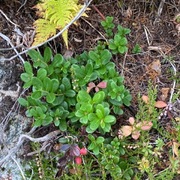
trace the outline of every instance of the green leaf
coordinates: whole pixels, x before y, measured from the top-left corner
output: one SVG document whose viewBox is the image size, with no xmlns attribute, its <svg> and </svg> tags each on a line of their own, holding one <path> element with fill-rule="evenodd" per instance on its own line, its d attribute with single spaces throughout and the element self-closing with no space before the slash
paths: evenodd
<svg viewBox="0 0 180 180">
<path fill-rule="evenodd" d="M 117 120 L 116 119 L 115 117 L 111 115 L 107 115 L 104 120 L 105 123 L 113 123 Z"/>
<path fill-rule="evenodd" d="M 126 46 L 127 44 L 128 43 L 126 38 L 125 37 L 121 38 L 121 39 L 119 43 L 121 46 Z"/>
<path fill-rule="evenodd" d="M 99 119 L 103 119 L 104 115 L 104 111 L 103 113 L 100 109 L 96 109 L 96 114 Z"/>
<path fill-rule="evenodd" d="M 58 90 L 59 86 L 59 81 L 56 79 L 52 79 L 51 82 L 51 92 L 56 92 Z"/>
<path fill-rule="evenodd" d="M 36 91 L 32 93 L 31 96 L 32 98 L 36 100 L 41 98 L 42 96 L 42 91 Z"/>
<path fill-rule="evenodd" d="M 51 78 L 45 77 L 43 81 L 43 89 L 49 92 L 51 91 L 52 83 L 50 79 Z"/>
<path fill-rule="evenodd" d="M 91 121 L 96 120 L 98 121 L 98 118 L 95 113 L 89 113 L 88 115 L 88 119 Z"/>
<path fill-rule="evenodd" d="M 35 50 L 31 50 L 27 52 L 29 53 L 28 54 L 33 61 L 35 62 L 39 60 L 40 58 L 42 61 L 43 58 L 40 53 Z"/>
<path fill-rule="evenodd" d="M 60 124 L 60 120 L 58 119 L 57 118 L 54 122 L 55 126 L 59 126 Z"/>
<path fill-rule="evenodd" d="M 89 55 L 90 59 L 94 60 L 96 62 L 97 59 L 99 59 L 99 55 L 94 51 L 89 51 Z"/>
<path fill-rule="evenodd" d="M 20 105 L 27 107 L 29 105 L 28 101 L 23 98 L 18 98 L 18 101 Z"/>
<path fill-rule="evenodd" d="M 44 126 L 46 126 L 52 123 L 53 119 L 51 116 L 47 116 L 43 119 L 42 124 Z"/>
<path fill-rule="evenodd" d="M 79 92 L 77 98 L 78 102 L 83 103 L 90 102 L 91 101 L 91 97 L 86 91 L 82 90 L 80 91 Z"/>
<path fill-rule="evenodd" d="M 93 144 L 93 140 L 92 142 L 88 147 L 89 150 L 93 150 L 95 148 L 96 144 L 94 142 Z M 89 135 L 91 135 L 90 133 Z"/>
<path fill-rule="evenodd" d="M 112 54 L 106 49 L 102 51 L 101 54 L 101 58 L 103 61 L 102 62 L 104 65 L 108 63 L 112 57 Z"/>
<path fill-rule="evenodd" d="M 49 103 L 53 103 L 53 101 L 54 101 L 56 97 L 54 93 L 48 93 L 46 97 L 46 101 Z"/>
<path fill-rule="evenodd" d="M 98 137 L 96 141 L 98 144 L 102 144 L 104 142 L 104 138 L 100 136 L 101 137 Z"/>
<path fill-rule="evenodd" d="M 96 155 L 100 154 L 99 153 L 99 147 L 96 146 L 93 150 L 93 153 Z"/>
<path fill-rule="evenodd" d="M 88 122 L 88 117 L 89 116 L 85 115 L 80 118 L 80 122 L 83 124 L 87 124 Z"/>
<path fill-rule="evenodd" d="M 60 122 L 59 129 L 62 131 L 66 131 L 67 129 L 67 124 L 65 120 L 61 120 Z"/>
<path fill-rule="evenodd" d="M 33 72 L 31 64 L 29 62 L 25 61 L 24 63 L 24 67 L 26 72 L 27 73 L 31 75 L 33 74 Z"/>
<path fill-rule="evenodd" d="M 53 62 L 52 63 L 53 67 L 61 67 L 62 63 L 63 65 L 64 60 L 63 56 L 60 54 L 56 54 L 54 57 Z"/>
<path fill-rule="evenodd" d="M 44 68 L 40 68 L 37 72 L 37 79 L 38 77 L 41 81 L 42 80 L 47 76 L 47 72 Z"/>
<path fill-rule="evenodd" d="M 44 51 L 44 60 L 47 64 L 51 59 L 52 55 L 52 52 L 50 48 L 48 47 L 46 47 Z"/>
<path fill-rule="evenodd" d="M 29 88 L 32 84 L 32 82 L 30 81 L 28 82 L 26 82 L 23 86 L 23 88 Z"/>
<path fill-rule="evenodd" d="M 62 84 L 63 84 L 66 90 L 72 89 L 71 88 L 71 84 L 68 78 L 64 77 L 62 80 Z"/>
<path fill-rule="evenodd" d="M 20 76 L 22 81 L 27 82 L 31 81 L 31 80 L 33 76 L 34 75 L 31 75 L 27 73 L 22 73 L 21 76 Z"/>
<path fill-rule="evenodd" d="M 94 131 L 98 128 L 100 123 L 98 119 L 94 119 L 94 120 L 90 122 L 90 128 Z"/>
<path fill-rule="evenodd" d="M 65 91 L 65 96 L 70 97 L 74 97 L 76 94 L 77 93 L 73 90 L 69 90 Z"/>
<path fill-rule="evenodd" d="M 91 142 L 95 141 L 95 137 L 93 135 L 89 134 L 88 137 L 88 139 L 92 140 L 91 141 Z"/>
<path fill-rule="evenodd" d="M 39 90 L 42 89 L 43 85 L 42 81 L 38 78 L 37 77 L 33 77 L 32 80 L 32 84 L 35 88 Z"/>
<path fill-rule="evenodd" d="M 96 93 L 95 94 L 93 98 L 93 102 L 97 104 L 102 102 L 104 100 L 105 96 L 105 95 L 104 91 L 100 91 Z"/>
<path fill-rule="evenodd" d="M 38 127 L 42 125 L 42 119 L 36 119 L 33 125 L 36 127 Z"/>
<path fill-rule="evenodd" d="M 39 115 L 36 109 L 37 108 L 31 108 L 29 111 L 30 114 L 34 117 L 38 117 Z"/>
<path fill-rule="evenodd" d="M 55 69 L 51 63 L 50 66 L 49 64 L 46 68 L 48 77 L 49 76 L 52 75 L 54 73 Z"/>
<path fill-rule="evenodd" d="M 123 110 L 119 107 L 121 106 L 113 106 L 113 110 L 115 114 L 122 115 L 123 114 Z"/>
<path fill-rule="evenodd" d="M 64 100 L 64 95 L 59 95 L 58 98 L 57 96 L 53 102 L 53 105 L 56 106 L 61 104 Z"/>
</svg>

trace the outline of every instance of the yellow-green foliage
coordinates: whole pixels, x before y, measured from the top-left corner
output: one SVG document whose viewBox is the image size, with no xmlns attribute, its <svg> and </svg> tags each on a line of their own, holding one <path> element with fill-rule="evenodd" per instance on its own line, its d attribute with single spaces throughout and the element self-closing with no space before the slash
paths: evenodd
<svg viewBox="0 0 180 180">
<path fill-rule="evenodd" d="M 41 43 L 45 41 L 50 37 L 56 34 L 56 30 L 60 30 L 62 29 L 75 17 L 82 7 L 82 5 L 78 4 L 78 0 L 42 0 L 42 1 L 34 7 L 37 9 L 37 14 L 40 18 L 34 22 L 34 26 L 36 27 L 36 34 L 34 39 L 33 46 Z M 66 30 L 62 35 L 63 39 L 67 47 L 68 45 L 68 30 Z M 83 15 L 86 16 L 86 14 Z"/>
</svg>

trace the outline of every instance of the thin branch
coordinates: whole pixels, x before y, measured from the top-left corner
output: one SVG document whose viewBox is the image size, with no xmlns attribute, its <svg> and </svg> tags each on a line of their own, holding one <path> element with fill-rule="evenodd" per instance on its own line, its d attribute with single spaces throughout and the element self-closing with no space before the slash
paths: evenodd
<svg viewBox="0 0 180 180">
<path fill-rule="evenodd" d="M 169 104 L 171 104 L 174 92 L 176 85 L 176 79 L 174 79 L 173 83 L 173 87 L 171 88 L 171 92 L 169 100 Z M 172 67 L 174 72 L 174 76 L 176 76 L 177 72 L 176 68 L 173 63 L 169 60 L 168 62 L 169 62 Z"/>
<path fill-rule="evenodd" d="M 58 33 L 54 36 L 50 38 L 46 41 L 35 46 L 33 46 L 19 53 L 20 56 L 21 55 L 25 53 L 26 53 L 30 50 L 35 49 L 43 45 L 48 42 L 49 42 L 58 37 L 66 30 L 76 21 L 79 19 L 86 10 L 92 1 L 92 0 L 89 1 L 89 2 L 86 0 L 84 3 L 83 7 L 81 9 L 71 22 L 67 25 Z M 3 60 L 11 60 L 17 57 L 18 55 L 16 55 L 12 56 L 13 57 L 6 59 L 6 58 Z"/>
<path fill-rule="evenodd" d="M 8 159 L 15 153 L 17 152 L 17 151 L 24 142 L 25 139 L 28 139 L 33 142 L 42 142 L 47 141 L 55 137 L 59 134 L 60 134 L 61 131 L 59 130 L 54 131 L 42 137 L 38 138 L 34 138 L 29 135 L 32 134 L 35 130 L 37 128 L 32 128 L 32 129 L 29 133 L 20 135 L 19 139 L 15 147 L 11 149 L 5 157 L 1 160 L 0 161 L 0 165 L 2 164 Z"/>
<path fill-rule="evenodd" d="M 8 37 L 0 32 L 0 37 L 1 37 L 9 43 L 17 55 L 15 56 L 18 57 L 19 57 L 23 64 L 24 62 L 24 60 L 20 54 L 16 49 L 14 45 L 13 45 Z M 5 59 L 4 58 L 4 60 L 5 60 Z"/>
<path fill-rule="evenodd" d="M 24 174 L 22 169 L 19 164 L 16 160 L 16 159 L 11 156 L 11 158 L 16 164 L 19 169 L 22 176 L 24 180 L 26 180 L 26 178 Z"/>
<path fill-rule="evenodd" d="M 4 12 L 0 9 L 0 12 L 7 20 L 8 21 L 16 27 L 16 26 L 20 26 L 16 24 L 10 20 Z"/>
</svg>

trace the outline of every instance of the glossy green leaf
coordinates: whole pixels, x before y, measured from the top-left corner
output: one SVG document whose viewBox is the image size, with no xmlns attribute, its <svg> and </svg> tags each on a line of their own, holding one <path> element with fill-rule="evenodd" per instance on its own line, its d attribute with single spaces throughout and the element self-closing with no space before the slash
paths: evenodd
<svg viewBox="0 0 180 180">
<path fill-rule="evenodd" d="M 100 136 L 101 137 L 98 137 L 96 141 L 98 144 L 102 144 L 104 142 L 104 138 Z"/>
<path fill-rule="evenodd" d="M 23 98 L 18 98 L 18 101 L 20 105 L 27 107 L 29 104 L 27 100 Z"/>
<path fill-rule="evenodd" d="M 74 97 L 76 94 L 77 93 L 73 90 L 67 90 L 66 92 L 65 90 L 65 94 L 64 92 L 65 96 L 70 97 Z"/>
<path fill-rule="evenodd" d="M 85 91 L 81 90 L 81 92 L 80 90 L 77 97 L 78 101 L 78 102 L 83 103 L 90 102 L 91 100 L 91 96 Z"/>
<path fill-rule="evenodd" d="M 109 115 L 105 117 L 104 122 L 107 123 L 113 123 L 117 120 L 116 119 L 114 116 L 110 115 Z"/>
<path fill-rule="evenodd" d="M 48 93 L 46 97 L 46 101 L 49 103 L 53 103 L 53 101 L 54 101 L 56 97 L 54 93 Z"/>
<path fill-rule="evenodd" d="M 61 131 L 66 131 L 67 129 L 67 122 L 65 120 L 61 120 L 60 123 L 59 127 Z"/>
<path fill-rule="evenodd" d="M 47 72 L 44 68 L 40 68 L 37 72 L 37 78 L 41 80 L 42 80 L 47 76 Z"/>
<path fill-rule="evenodd" d="M 90 59 L 94 60 L 95 62 L 98 58 L 99 60 L 99 55 L 94 51 L 90 51 L 89 54 Z"/>
<path fill-rule="evenodd" d="M 43 119 L 36 119 L 33 125 L 36 127 L 37 127 L 41 126 L 43 121 L 41 120 Z"/>
<path fill-rule="evenodd" d="M 90 127 L 94 132 L 99 126 L 100 122 L 96 119 L 94 119 L 94 120 L 90 122 Z"/>
<path fill-rule="evenodd" d="M 43 89 L 46 91 L 50 92 L 51 91 L 52 83 L 50 79 L 51 78 L 45 77 L 43 81 Z"/>
<path fill-rule="evenodd" d="M 104 91 L 100 91 L 96 93 L 95 94 L 93 98 L 93 102 L 98 104 L 99 103 L 100 103 L 104 100 L 105 96 L 105 95 Z"/>
<path fill-rule="evenodd" d="M 38 78 L 37 77 L 33 77 L 32 80 L 32 85 L 38 90 L 42 89 L 43 85 L 42 81 Z"/>
<path fill-rule="evenodd" d="M 69 79 L 65 77 L 62 79 L 62 84 L 63 84 L 66 90 L 72 89 L 71 88 L 71 84 Z"/>
<path fill-rule="evenodd" d="M 60 125 L 60 121 L 61 120 L 58 119 L 54 120 L 54 124 L 55 126 L 59 126 Z"/>
<path fill-rule="evenodd" d="M 52 55 L 52 52 L 50 48 L 48 47 L 46 47 L 44 51 L 44 60 L 47 64 L 51 59 Z"/>
<path fill-rule="evenodd" d="M 30 63 L 26 61 L 25 63 L 24 61 L 24 66 L 26 73 L 30 74 L 31 76 L 33 73 L 32 67 Z"/>
<path fill-rule="evenodd" d="M 40 58 L 42 61 L 43 58 L 39 52 L 35 50 L 30 50 L 28 53 L 28 54 L 33 61 L 35 62 L 39 60 Z"/>
<path fill-rule="evenodd" d="M 58 90 L 59 86 L 59 81 L 56 79 L 52 79 L 51 82 L 51 92 L 56 92 Z"/>
<path fill-rule="evenodd" d="M 52 63 L 53 67 L 61 67 L 64 61 L 64 59 L 62 55 L 60 54 L 56 54 L 54 57 L 53 62 Z"/>
<path fill-rule="evenodd" d="M 101 58 L 103 61 L 102 62 L 104 65 L 108 63 L 112 57 L 112 54 L 108 51 L 110 50 L 105 49 L 107 50 L 103 50 L 101 53 Z"/>
<path fill-rule="evenodd" d="M 31 96 L 32 98 L 36 100 L 41 98 L 42 96 L 42 91 L 36 91 L 32 93 Z"/>
<path fill-rule="evenodd" d="M 32 77 L 33 76 L 27 73 L 22 73 L 21 76 L 20 76 L 22 81 L 27 82 L 31 81 Z"/>
</svg>

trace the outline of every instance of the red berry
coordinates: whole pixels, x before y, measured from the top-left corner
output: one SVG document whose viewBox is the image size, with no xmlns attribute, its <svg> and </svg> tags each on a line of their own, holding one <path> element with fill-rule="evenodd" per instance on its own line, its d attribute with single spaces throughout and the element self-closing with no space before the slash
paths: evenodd
<svg viewBox="0 0 180 180">
<path fill-rule="evenodd" d="M 80 150 L 80 154 L 83 155 L 87 155 L 87 149 L 85 148 L 81 148 Z"/>
<path fill-rule="evenodd" d="M 82 158 L 78 156 L 76 157 L 75 158 L 75 163 L 79 165 L 83 164 L 82 163 Z"/>
</svg>

